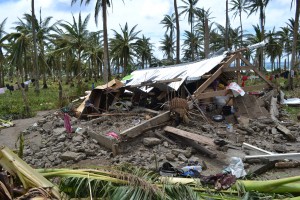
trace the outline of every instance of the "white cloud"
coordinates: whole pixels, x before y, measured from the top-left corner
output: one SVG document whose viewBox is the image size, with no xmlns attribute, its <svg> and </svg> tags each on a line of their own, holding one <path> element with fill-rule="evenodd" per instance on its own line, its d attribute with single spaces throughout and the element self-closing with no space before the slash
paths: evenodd
<svg viewBox="0 0 300 200">
<path fill-rule="evenodd" d="M 120 31 L 119 25 L 124 26 L 127 21 L 130 29 L 135 25 L 138 24 L 136 31 L 142 30 L 142 32 L 146 37 L 150 37 L 152 42 L 156 47 L 160 46 L 159 42 L 163 37 L 165 31 L 160 23 L 164 15 L 173 13 L 173 0 L 124 0 L 124 2 L 119 0 L 112 0 L 113 4 L 113 8 L 108 8 L 108 22 L 109 36 L 112 36 L 111 28 Z M 99 17 L 99 25 L 97 28 L 94 21 L 94 1 L 91 1 L 90 5 L 87 7 L 83 5 L 80 8 L 79 1 L 71 8 L 71 0 L 36 0 L 35 3 L 36 15 L 39 16 L 39 8 L 42 8 L 42 17 L 53 16 L 53 23 L 57 20 L 61 20 L 72 21 L 72 12 L 76 19 L 79 11 L 82 10 L 82 16 L 86 17 L 87 13 L 91 13 L 90 21 L 88 26 L 91 31 L 102 29 L 102 16 L 100 12 Z M 286 0 L 271 0 L 266 10 L 266 27 L 268 31 L 275 26 L 277 30 L 287 22 L 290 18 L 294 17 L 295 9 L 295 4 L 292 10 L 290 10 L 290 1 Z M 3 3 L 0 3 L 0 23 L 7 17 L 6 31 L 11 31 L 9 28 L 13 27 L 18 18 L 22 18 L 23 14 L 31 12 L 31 0 L 21 0 L 17 1 L 7 1 Z M 198 7 L 207 9 L 210 8 L 212 20 L 213 21 L 225 26 L 225 0 L 211 0 L 209 1 L 199 1 Z M 243 28 L 249 32 L 253 30 L 252 25 L 259 24 L 259 14 L 248 17 L 243 12 Z M 181 34 L 183 34 L 185 30 L 190 30 L 187 18 L 182 18 L 180 22 Z M 240 25 L 238 18 L 234 19 L 230 16 L 231 25 L 234 29 Z M 161 57 L 161 53 L 157 48 L 155 55 L 156 55 Z M 182 6 L 183 4 L 181 0 L 178 0 L 178 6 Z"/>
</svg>

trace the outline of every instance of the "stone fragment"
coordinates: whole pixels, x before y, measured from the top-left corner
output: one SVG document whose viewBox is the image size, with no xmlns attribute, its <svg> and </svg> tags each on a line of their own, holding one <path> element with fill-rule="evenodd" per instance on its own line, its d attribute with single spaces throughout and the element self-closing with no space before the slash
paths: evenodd
<svg viewBox="0 0 300 200">
<path fill-rule="evenodd" d="M 171 153 L 167 153 L 166 156 L 166 158 L 167 160 L 173 162 L 171 161 L 175 161 L 176 156 L 175 155 Z"/>
<path fill-rule="evenodd" d="M 178 158 L 179 160 L 184 162 L 188 160 L 184 154 L 180 153 L 178 156 Z"/>
<path fill-rule="evenodd" d="M 143 142 L 144 145 L 149 147 L 157 145 L 161 143 L 161 140 L 157 138 L 153 137 L 147 137 L 149 138 L 145 138 L 144 137 Z"/>
<path fill-rule="evenodd" d="M 59 157 L 64 161 L 71 161 L 69 160 L 75 161 L 79 161 L 86 157 L 86 155 L 82 153 L 77 153 L 69 151 L 65 152 Z"/>
</svg>

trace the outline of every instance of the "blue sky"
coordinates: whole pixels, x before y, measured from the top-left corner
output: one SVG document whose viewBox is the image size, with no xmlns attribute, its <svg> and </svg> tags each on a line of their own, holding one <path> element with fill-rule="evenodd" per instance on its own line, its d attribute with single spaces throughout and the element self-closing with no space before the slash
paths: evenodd
<svg viewBox="0 0 300 200">
<path fill-rule="evenodd" d="M 113 36 L 111 29 L 120 30 L 120 25 L 123 27 L 127 21 L 130 29 L 135 25 L 138 24 L 136 31 L 141 30 L 141 34 L 151 38 L 151 42 L 156 46 L 156 56 L 160 57 L 162 56 L 157 47 L 159 47 L 159 41 L 162 39 L 165 32 L 160 22 L 165 14 L 171 14 L 173 11 L 173 0 L 124 0 L 124 4 L 122 0 L 113 0 L 113 7 L 108 9 L 108 22 L 109 36 Z M 96 27 L 94 19 L 94 1 L 92 0 L 89 6 L 80 6 L 78 2 L 75 6 L 71 7 L 71 0 L 35 0 L 36 15 L 39 16 L 39 10 L 41 7 L 42 13 L 42 17 L 53 16 L 53 23 L 58 20 L 72 21 L 72 13 L 77 20 L 78 12 L 82 11 L 82 16 L 84 17 L 91 13 L 90 21 L 88 26 L 90 31 L 102 29 L 101 18 L 99 18 L 99 26 Z M 290 6 L 291 0 L 271 0 L 266 10 L 267 15 L 266 20 L 266 31 L 271 30 L 274 26 L 278 31 L 280 27 L 285 26 L 285 24 L 290 18 L 294 18 L 295 6 L 290 10 Z M 7 33 L 12 31 L 10 28 L 14 26 L 13 22 L 16 22 L 25 13 L 31 13 L 31 0 L 0 0 L 0 23 L 7 17 L 6 29 Z M 211 12 L 212 21 L 225 25 L 225 0 L 199 0 L 198 7 L 207 9 L 210 8 Z M 259 15 L 253 15 L 248 17 L 243 12 L 243 28 L 248 32 L 252 30 L 252 25 L 259 24 Z M 182 34 L 184 30 L 190 30 L 187 22 L 187 18 L 182 17 L 180 22 L 181 32 Z M 238 18 L 234 19 L 230 16 L 231 24 L 234 28 L 239 26 Z M 179 5 L 182 5 L 181 0 L 177 0 Z"/>
</svg>

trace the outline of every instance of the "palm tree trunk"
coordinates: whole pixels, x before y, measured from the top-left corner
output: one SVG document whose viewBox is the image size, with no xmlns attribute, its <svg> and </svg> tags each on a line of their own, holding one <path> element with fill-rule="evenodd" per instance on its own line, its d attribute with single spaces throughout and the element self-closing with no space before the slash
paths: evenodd
<svg viewBox="0 0 300 200">
<path fill-rule="evenodd" d="M 261 6 L 260 9 L 260 16 L 261 32 L 261 41 L 264 41 L 265 34 L 264 25 L 265 19 L 264 6 Z M 262 46 L 261 48 L 259 60 L 259 70 L 263 70 L 264 68 L 264 50 Z"/>
<path fill-rule="evenodd" d="M 241 33 L 241 42 L 240 46 L 241 44 L 240 48 L 244 47 L 243 46 L 243 30 L 242 23 L 242 19 L 241 15 L 242 11 L 240 9 L 239 14 L 240 21 Z"/>
<path fill-rule="evenodd" d="M 204 39 L 205 37 L 204 42 L 204 48 L 205 58 L 208 58 L 209 54 L 209 35 L 208 24 L 208 20 L 209 19 L 205 18 L 204 27 Z"/>
<path fill-rule="evenodd" d="M 229 33 L 229 27 L 228 29 L 229 25 L 228 27 L 229 22 L 228 13 L 228 0 L 226 0 L 226 17 L 225 32 L 225 48 L 226 52 L 228 49 L 228 42 L 229 44 L 228 39 L 229 39 L 228 35 L 229 37 L 228 31 Z"/>
<path fill-rule="evenodd" d="M 39 82 L 39 69 L 37 59 L 37 48 L 36 39 L 35 22 L 34 24 L 35 17 L 34 4 L 34 0 L 31 1 L 32 13 L 32 28 L 33 40 L 34 50 L 33 63 L 35 71 L 35 91 L 38 95 L 40 91 Z"/>
<path fill-rule="evenodd" d="M 109 58 L 108 43 L 107 26 L 107 2 L 106 0 L 102 0 L 102 4 L 103 24 L 103 30 L 104 48 L 104 62 L 103 79 L 106 84 L 110 78 L 109 67 L 110 69 L 109 62 Z"/>
<path fill-rule="evenodd" d="M 177 0 L 174 0 L 174 6 L 176 21 L 176 64 L 179 64 L 180 62 L 180 33 L 179 18 L 177 3 Z"/>
<path fill-rule="evenodd" d="M 291 62 L 290 69 L 295 69 L 296 67 L 296 63 L 297 45 L 297 40 L 299 25 L 299 12 L 300 0 L 296 0 L 296 6 L 295 17 L 295 21 L 293 33 L 293 40 L 292 49 Z M 293 78 L 291 77 L 291 73 L 289 73 L 289 89 L 293 89 Z"/>
</svg>

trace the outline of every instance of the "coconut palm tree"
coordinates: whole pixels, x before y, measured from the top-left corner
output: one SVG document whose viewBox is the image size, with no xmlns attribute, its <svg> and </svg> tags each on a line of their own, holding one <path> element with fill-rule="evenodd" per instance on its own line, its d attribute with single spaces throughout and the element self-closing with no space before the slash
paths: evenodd
<svg viewBox="0 0 300 200">
<path fill-rule="evenodd" d="M 299 27 L 299 22 L 300 4 L 300 0 L 295 0 L 296 8 L 295 15 L 295 22 L 293 32 L 293 41 L 292 48 L 291 65 L 291 69 L 295 69 L 296 67 L 296 63 L 297 45 L 298 41 Z M 293 89 L 293 80 L 290 72 L 289 77 L 289 89 Z M 292 4 L 294 1 L 294 0 L 292 0 Z"/>
<path fill-rule="evenodd" d="M 62 34 L 61 39 L 65 42 L 66 46 L 65 45 L 64 49 L 73 50 L 75 51 L 75 54 L 77 58 L 77 71 L 76 69 L 77 75 L 78 84 L 80 87 L 81 83 L 82 69 L 81 65 L 83 51 L 87 48 L 88 44 L 88 39 L 89 31 L 87 30 L 87 26 L 90 16 L 91 15 L 87 15 L 84 20 L 82 20 L 81 15 L 81 13 L 79 13 L 78 20 L 77 22 L 74 16 L 73 17 L 73 23 L 65 22 L 60 23 L 60 26 L 64 28 L 66 32 Z"/>
<path fill-rule="evenodd" d="M 103 61 L 102 63 L 103 57 L 103 50 L 102 31 L 96 31 L 98 32 L 94 32 L 90 33 L 89 40 L 89 44 L 90 44 L 87 48 L 86 55 L 89 60 L 91 64 L 91 69 L 94 74 L 94 79 L 96 83 L 99 78 L 100 78 L 100 71 L 102 75 L 103 73 L 102 69 Z"/>
<path fill-rule="evenodd" d="M 141 58 L 141 64 L 143 69 L 146 67 L 144 66 L 148 67 L 151 63 L 152 54 L 153 48 L 153 44 L 150 43 L 150 38 L 146 38 L 143 34 L 142 37 L 143 38 L 138 39 L 136 43 L 136 52 L 138 57 Z"/>
<path fill-rule="evenodd" d="M 130 29 L 128 28 L 128 24 L 126 23 L 123 29 L 120 25 L 121 31 L 121 33 L 119 33 L 115 30 L 113 30 L 114 34 L 114 39 L 113 37 L 110 41 L 111 49 L 111 53 L 114 55 L 119 57 L 120 61 L 120 63 L 123 67 L 123 75 L 130 71 L 129 66 L 130 63 L 132 63 L 132 59 L 134 55 L 134 52 L 136 48 L 136 41 L 139 39 L 137 35 L 142 31 L 135 31 L 137 25 Z"/>
<path fill-rule="evenodd" d="M 246 8 L 247 10 L 248 8 L 249 12 L 248 16 L 258 12 L 259 10 L 260 26 L 260 30 L 262 38 L 262 42 L 264 40 L 265 30 L 265 18 L 266 18 L 265 14 L 265 10 L 270 0 L 246 0 L 247 5 Z M 261 47 L 261 52 L 259 56 L 259 68 L 260 70 L 264 68 L 264 62 L 263 51 L 263 47 Z"/>
<path fill-rule="evenodd" d="M 177 0 L 174 0 L 174 10 L 175 14 L 176 26 L 176 63 L 179 64 L 180 62 L 180 32 L 179 17 L 177 4 Z"/>
<path fill-rule="evenodd" d="M 263 42 L 263 34 L 260 29 L 259 25 L 254 26 L 253 24 L 254 32 L 254 34 L 249 34 L 247 37 L 246 43 L 249 45 L 261 42 L 262 40 Z M 261 54 L 262 49 L 261 48 L 257 48 L 259 49 L 256 49 L 256 53 L 254 58 L 255 60 L 255 62 L 260 60 L 259 59 Z"/>
<path fill-rule="evenodd" d="M 166 35 L 169 30 L 169 37 L 173 38 L 174 36 L 174 31 L 176 27 L 175 25 L 176 21 L 175 16 L 173 13 L 170 17 L 170 15 L 165 15 L 163 19 L 160 23 L 161 24 L 165 25 L 164 26 L 165 29 L 166 27 L 166 33 L 165 31 Z"/>
<path fill-rule="evenodd" d="M 202 8 L 197 10 L 195 14 L 196 18 L 196 22 L 197 22 L 194 28 L 195 32 L 197 32 L 197 36 L 198 36 L 200 40 L 204 41 L 204 52 L 205 58 L 208 58 L 209 53 L 210 49 L 209 50 L 210 32 L 211 32 L 213 23 L 209 24 L 210 19 L 210 13 L 211 15 L 210 9 L 204 10 L 206 9 Z"/>
<path fill-rule="evenodd" d="M 2 49 L 3 44 L 4 46 L 4 41 L 3 39 L 5 34 L 6 36 L 6 32 L 4 30 L 5 25 L 7 18 L 3 20 L 0 24 L 0 88 L 3 87 L 4 87 L 4 55 Z"/>
<path fill-rule="evenodd" d="M 241 32 L 240 30 L 241 34 L 241 38 L 240 47 L 244 46 L 243 45 L 243 31 L 242 18 L 242 14 L 243 12 L 247 13 L 246 4 L 246 0 L 231 0 L 230 5 L 231 3 L 231 8 L 228 10 L 231 12 L 233 12 L 233 16 L 235 19 L 237 15 L 239 16 L 240 26 Z"/>
<path fill-rule="evenodd" d="M 109 54 L 108 43 L 107 24 L 107 6 L 110 7 L 111 3 L 111 1 L 109 0 L 96 0 L 95 10 L 95 14 L 94 15 L 96 24 L 98 24 L 98 17 L 99 13 L 101 10 L 102 8 L 102 13 L 103 31 L 103 36 L 104 54 L 104 59 L 103 57 L 104 67 L 103 74 L 104 82 L 108 82 L 108 81 L 110 78 L 110 71 Z M 81 4 L 85 1 L 85 3 L 86 5 L 90 3 L 90 0 L 84 0 L 80 0 L 80 4 Z M 72 5 L 76 3 L 78 1 L 76 0 L 72 0 L 71 3 Z"/>
<path fill-rule="evenodd" d="M 35 22 L 34 20 L 36 19 L 35 14 L 35 9 L 34 4 L 35 6 L 34 0 L 31 1 L 32 20 L 32 28 L 33 46 L 33 53 L 34 51 L 33 59 L 33 63 L 35 71 L 35 91 L 38 95 L 40 91 L 39 82 L 39 78 L 40 74 L 39 69 L 40 71 L 38 64 L 37 57 L 37 42 L 35 26 Z"/>
<path fill-rule="evenodd" d="M 188 31 L 185 31 L 184 35 L 185 39 L 183 45 L 184 57 L 182 58 L 186 61 L 195 61 L 192 59 L 194 59 L 192 55 L 193 54 L 192 47 L 194 47 L 194 50 L 197 56 L 198 56 L 197 59 L 201 58 L 200 57 L 200 53 L 202 52 L 202 49 L 200 45 L 200 40 L 198 36 Z"/>
<path fill-rule="evenodd" d="M 271 65 L 271 70 L 274 71 L 275 69 L 275 59 L 278 58 L 279 58 L 280 61 L 280 56 L 281 58 L 283 48 L 280 46 L 279 42 L 279 38 L 276 37 L 275 27 L 273 30 L 266 34 L 266 38 L 268 38 L 268 45 L 266 47 L 266 52 L 268 57 L 270 57 Z"/>
<path fill-rule="evenodd" d="M 289 39 L 292 38 L 291 33 L 292 32 L 290 32 L 288 27 L 281 27 L 281 30 L 276 33 L 276 34 L 279 39 L 279 43 L 281 47 L 282 47 L 284 52 L 286 53 L 288 61 L 288 67 L 289 65 L 289 59 L 291 51 L 291 45 L 292 41 Z M 286 71 L 286 64 L 285 66 L 284 65 Z M 281 63 L 280 61 L 279 64 Z"/>
<path fill-rule="evenodd" d="M 168 61 L 169 64 L 175 64 L 173 63 L 174 47 L 174 39 L 169 36 L 170 35 L 165 34 L 163 39 L 160 41 L 161 45 L 159 48 L 164 54 L 164 55 Z"/>
<path fill-rule="evenodd" d="M 190 24 L 191 28 L 190 33 L 193 34 L 194 32 L 193 28 L 194 26 L 194 17 L 196 12 L 198 8 L 196 6 L 199 0 L 182 0 L 182 2 L 186 5 L 178 7 L 181 9 L 183 9 L 180 13 L 181 16 L 183 14 L 188 15 L 188 23 Z M 195 60 L 194 56 L 194 51 L 195 47 L 193 46 L 191 46 L 191 57 L 193 62 Z"/>
</svg>

